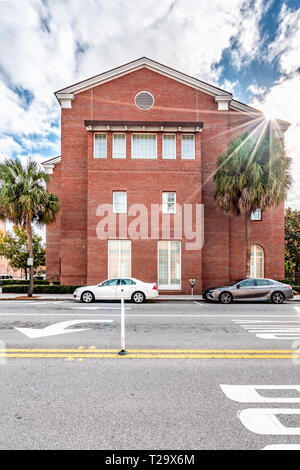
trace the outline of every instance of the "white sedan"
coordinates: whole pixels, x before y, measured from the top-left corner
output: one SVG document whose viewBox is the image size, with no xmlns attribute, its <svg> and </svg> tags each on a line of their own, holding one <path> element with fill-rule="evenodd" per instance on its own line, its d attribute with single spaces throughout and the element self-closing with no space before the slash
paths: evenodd
<svg viewBox="0 0 300 470">
<path fill-rule="evenodd" d="M 112 278 L 114 279 L 109 279 L 97 285 L 82 287 L 76 289 L 73 294 L 73 298 L 78 301 L 81 301 L 86 303 L 90 303 L 96 300 L 109 300 L 120 299 L 123 291 L 124 299 L 131 300 L 137 303 L 141 303 L 145 300 L 157 298 L 159 295 L 156 283 L 147 283 L 134 278 Z"/>
</svg>

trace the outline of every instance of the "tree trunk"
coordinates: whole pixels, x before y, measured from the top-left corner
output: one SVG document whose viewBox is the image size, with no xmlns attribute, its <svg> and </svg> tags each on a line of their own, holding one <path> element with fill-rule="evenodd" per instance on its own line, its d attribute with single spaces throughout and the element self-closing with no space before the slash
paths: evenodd
<svg viewBox="0 0 300 470">
<path fill-rule="evenodd" d="M 33 258 L 33 253 L 32 234 L 32 229 L 31 222 L 27 222 L 26 228 L 28 244 L 29 258 Z M 34 270 L 33 265 L 29 267 L 29 280 L 28 293 L 28 297 L 32 297 L 33 293 L 34 272 Z"/>
<path fill-rule="evenodd" d="M 250 239 L 250 218 L 251 214 L 247 211 L 245 214 L 245 235 L 246 251 L 246 255 L 245 272 L 245 276 L 246 278 L 250 277 L 250 258 L 251 254 Z"/>
</svg>

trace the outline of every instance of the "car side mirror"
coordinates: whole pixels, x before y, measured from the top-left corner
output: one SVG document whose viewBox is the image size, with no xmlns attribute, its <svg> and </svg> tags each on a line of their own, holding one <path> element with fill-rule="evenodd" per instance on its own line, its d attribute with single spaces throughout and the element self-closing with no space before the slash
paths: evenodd
<svg viewBox="0 0 300 470">
<path fill-rule="evenodd" d="M 238 290 L 241 286 L 239 284 L 235 287 L 237 287 Z"/>
<path fill-rule="evenodd" d="M 101 287 L 102 285 L 102 283 L 98 284 L 98 287 Z"/>
</svg>

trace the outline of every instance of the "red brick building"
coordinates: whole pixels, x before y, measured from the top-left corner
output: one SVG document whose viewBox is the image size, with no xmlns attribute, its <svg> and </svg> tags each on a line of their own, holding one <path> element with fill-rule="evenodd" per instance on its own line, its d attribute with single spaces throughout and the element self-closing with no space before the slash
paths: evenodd
<svg viewBox="0 0 300 470">
<path fill-rule="evenodd" d="M 44 167 L 52 174 L 48 189 L 60 197 L 62 209 L 55 225 L 47 226 L 47 279 L 60 279 L 62 284 L 93 284 L 113 276 L 131 276 L 147 281 L 158 281 L 160 290 L 177 293 L 190 293 L 189 278 L 196 278 L 195 293 L 199 293 L 202 288 L 244 276 L 246 257 L 244 217 L 228 216 L 218 210 L 213 198 L 214 188 L 213 177 L 217 157 L 237 134 L 260 125 L 264 119 L 262 113 L 233 99 L 230 93 L 146 58 L 142 58 L 68 87 L 55 93 L 61 107 L 61 156 L 44 162 Z M 252 275 L 282 279 L 284 273 L 284 205 L 255 215 L 258 220 L 251 220 Z M 192 220 L 187 221 L 181 234 L 174 221 L 185 204 L 192 208 Z M 108 231 L 103 237 L 104 220 L 108 220 L 103 204 L 112 204 L 112 224 L 105 226 Z M 203 231 L 204 245 L 192 244 L 191 230 L 196 232 Z M 162 217 L 170 221 L 170 233 L 164 231 Z M 162 205 L 158 219 L 155 219 L 153 205 Z M 280 138 L 286 129 L 284 122 L 278 121 Z M 196 218 L 198 208 L 204 208 L 204 218 Z M 138 211 L 135 204 L 142 204 L 146 210 Z M 132 228 L 141 233 L 132 237 Z M 124 229 L 126 218 L 131 230 Z"/>
</svg>

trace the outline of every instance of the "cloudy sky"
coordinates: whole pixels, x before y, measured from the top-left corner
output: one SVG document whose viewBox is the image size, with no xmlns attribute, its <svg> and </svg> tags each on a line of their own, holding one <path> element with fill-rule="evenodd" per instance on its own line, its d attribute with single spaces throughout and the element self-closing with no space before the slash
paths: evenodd
<svg viewBox="0 0 300 470">
<path fill-rule="evenodd" d="M 60 130 L 59 126 L 60 108 L 53 94 L 54 91 L 142 56 L 146 56 L 233 92 L 235 98 L 261 109 L 270 118 L 278 117 L 292 124 L 286 135 L 286 151 L 293 159 L 294 184 L 286 203 L 300 210 L 300 0 L 70 0 L 0 0 L 0 158 L 7 156 L 31 157 L 41 160 L 60 154 Z"/>
</svg>

